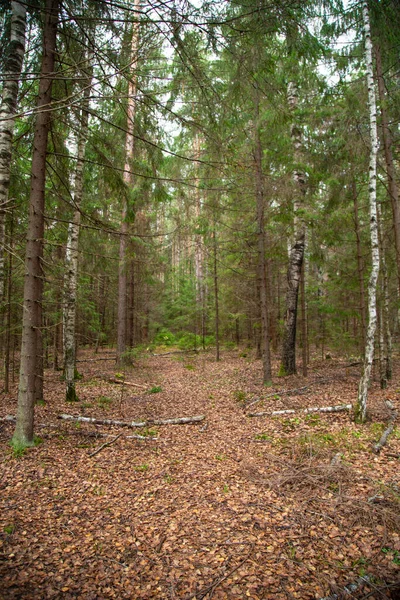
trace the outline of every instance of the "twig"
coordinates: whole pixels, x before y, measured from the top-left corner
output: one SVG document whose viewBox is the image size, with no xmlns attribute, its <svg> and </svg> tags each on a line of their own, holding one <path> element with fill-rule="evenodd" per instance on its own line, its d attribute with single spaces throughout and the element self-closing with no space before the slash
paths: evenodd
<svg viewBox="0 0 400 600">
<path fill-rule="evenodd" d="M 88 455 L 90 456 L 88 457 L 92 457 L 99 453 L 101 450 L 108 446 L 109 446 L 119 439 L 123 434 L 121 432 L 111 440 L 110 441 L 105 443 L 92 453 Z"/>
<path fill-rule="evenodd" d="M 252 544 L 249 552 L 243 560 L 235 567 L 225 575 L 213 583 L 197 593 L 195 597 L 199 600 L 203 599 L 209 592 L 209 600 L 211 600 L 215 590 L 221 583 L 227 579 L 245 563 L 250 557 L 252 553 L 254 548 L 254 544 Z"/>
</svg>

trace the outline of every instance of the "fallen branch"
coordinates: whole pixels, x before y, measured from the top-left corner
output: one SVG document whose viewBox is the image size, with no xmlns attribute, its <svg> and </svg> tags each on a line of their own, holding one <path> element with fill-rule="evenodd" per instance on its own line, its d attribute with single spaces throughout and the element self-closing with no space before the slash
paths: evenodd
<svg viewBox="0 0 400 600">
<path fill-rule="evenodd" d="M 157 357 L 162 357 L 171 355 L 176 354 L 180 354 L 193 353 L 191 352 L 198 354 L 199 352 L 199 350 L 195 349 L 189 349 L 191 350 L 186 350 L 170 351 L 170 352 L 155 354 L 157 353 L 151 353 L 152 356 Z"/>
<path fill-rule="evenodd" d="M 393 406 L 390 402 L 386 402 L 387 406 L 392 410 L 390 419 L 388 425 L 377 444 L 374 445 L 373 449 L 374 453 L 378 454 L 384 446 L 385 446 L 390 435 L 393 432 L 397 415 L 397 411 L 393 410 Z"/>
<path fill-rule="evenodd" d="M 126 381 L 122 379 L 113 378 L 109 378 L 108 381 L 108 382 L 113 383 L 124 385 L 131 387 L 136 387 L 141 389 L 145 389 L 149 386 L 146 386 L 139 384 L 131 382 Z"/>
<path fill-rule="evenodd" d="M 134 428 L 137 427 L 145 427 L 151 425 L 189 424 L 196 423 L 205 420 L 205 415 L 200 415 L 188 417 L 182 417 L 167 419 L 147 419 L 146 421 L 134 422 L 129 422 L 107 419 L 100 419 L 89 417 L 77 416 L 62 414 L 57 417 L 64 420 L 69 420 L 77 422 L 82 422 L 103 425 L 111 425 Z"/>
<path fill-rule="evenodd" d="M 295 410 L 296 409 L 281 410 L 269 412 L 249 413 L 247 415 L 248 417 L 271 416 L 275 416 L 289 414 L 294 414 L 297 412 L 301 412 L 307 414 L 318 412 L 329 413 L 337 412 L 341 412 L 352 409 L 351 403 L 346 405 L 342 405 L 323 407 L 311 407 L 303 409 Z"/>
<path fill-rule="evenodd" d="M 94 359 L 77 359 L 76 361 L 77 363 L 88 362 L 108 361 L 115 361 L 115 357 L 109 356 L 111 357 L 101 357 Z"/>
<path fill-rule="evenodd" d="M 16 420 L 16 417 L 12 415 L 7 415 L 4 417 L 0 417 L 0 421 L 13 422 L 17 421 Z"/>
<path fill-rule="evenodd" d="M 321 600 L 338 600 L 344 596 L 342 595 L 351 596 L 352 593 L 362 587 L 371 583 L 371 578 L 367 575 L 358 578 L 356 582 L 347 585 L 340 591 L 340 595 L 335 593 L 320 599 Z"/>
<path fill-rule="evenodd" d="M 303 386 L 303 387 L 291 389 L 289 390 L 283 390 L 275 392 L 259 398 L 256 398 L 246 405 L 246 409 L 261 401 L 269 398 L 279 396 L 277 397 L 284 395 L 289 395 L 295 392 L 302 391 L 308 389 L 309 386 Z"/>
<path fill-rule="evenodd" d="M 103 444 L 96 450 L 90 454 L 89 453 L 89 457 L 92 457 L 99 453 L 101 450 L 108 446 L 109 446 L 119 439 L 122 435 L 122 433 L 120 433 L 111 440 L 108 442 L 106 442 Z"/>
<path fill-rule="evenodd" d="M 254 548 L 254 544 L 252 544 L 249 552 L 246 556 L 237 566 L 232 569 L 226 574 L 215 581 L 210 585 L 197 592 L 192 598 L 199 600 L 203 599 L 207 594 L 210 594 L 209 597 L 211 599 L 213 595 L 215 590 L 222 582 L 226 580 L 241 567 L 245 564 L 250 557 L 252 553 Z"/>
</svg>

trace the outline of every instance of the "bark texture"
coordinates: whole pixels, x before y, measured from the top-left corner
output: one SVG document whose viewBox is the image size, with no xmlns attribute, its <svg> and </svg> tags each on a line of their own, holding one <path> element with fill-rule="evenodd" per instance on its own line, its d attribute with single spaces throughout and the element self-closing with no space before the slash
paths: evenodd
<svg viewBox="0 0 400 600">
<path fill-rule="evenodd" d="M 43 40 L 43 51 L 37 108 L 37 114 L 34 133 L 30 191 L 28 226 L 26 247 L 21 356 L 17 414 L 17 419 L 13 442 L 14 446 L 27 446 L 33 444 L 35 386 L 38 364 L 38 334 L 41 325 L 42 281 L 42 267 L 44 224 L 44 211 L 47 141 L 51 116 L 49 108 L 51 101 L 51 92 L 54 69 L 58 12 L 59 4 L 58 0 L 47 0 L 46 4 Z"/>
<path fill-rule="evenodd" d="M 258 282 L 257 287 L 259 292 L 261 325 L 261 355 L 263 366 L 263 380 L 264 384 L 270 383 L 272 379 L 269 332 L 268 295 L 267 289 L 268 281 L 267 276 L 265 221 L 265 201 L 264 186 L 262 170 L 262 151 L 259 124 L 259 94 L 257 89 L 255 100 L 255 129 L 254 150 L 256 185 L 256 196 L 257 230 L 258 264 Z"/>
<path fill-rule="evenodd" d="M 369 175 L 369 207 L 370 225 L 371 257 L 372 265 L 368 288 L 368 322 L 363 372 L 359 383 L 358 398 L 355 410 L 355 421 L 360 422 L 365 422 L 367 414 L 367 408 L 368 390 L 370 382 L 374 353 L 374 344 L 377 320 L 376 299 L 376 292 L 380 261 L 376 196 L 377 172 L 377 153 L 378 147 L 376 99 L 373 75 L 372 48 L 368 5 L 365 0 L 362 5 L 364 33 L 365 37 L 365 54 L 368 94 L 368 103 L 370 126 L 370 152 Z"/>
<path fill-rule="evenodd" d="M 394 229 L 398 283 L 399 297 L 400 295 L 400 214 L 399 195 L 393 158 L 392 147 L 393 144 L 386 107 L 386 92 L 382 69 L 380 46 L 376 46 L 375 49 L 377 78 L 381 117 L 382 121 L 382 131 L 388 186 L 392 209 Z"/>
<path fill-rule="evenodd" d="M 78 259 L 79 237 L 81 218 L 81 213 L 80 209 L 83 193 L 84 158 L 88 131 L 89 101 L 91 89 L 93 67 L 92 66 L 93 56 L 89 55 L 87 62 L 87 70 L 84 76 L 83 104 L 78 126 L 77 160 L 71 187 L 71 197 L 74 208 L 73 220 L 69 223 L 65 263 L 66 269 L 64 283 L 63 329 L 64 361 L 64 371 L 66 386 L 66 401 L 77 401 L 75 385 L 76 359 L 75 329 L 76 319 L 76 305 L 78 270 Z"/>
<path fill-rule="evenodd" d="M 4 292 L 5 250 L 5 220 L 7 207 L 9 200 L 10 170 L 12 153 L 12 145 L 14 125 L 17 103 L 18 87 L 25 50 L 26 10 L 26 5 L 19 2 L 11 2 L 11 19 L 10 36 L 5 63 L 4 79 L 0 109 L 0 302 L 3 298 Z"/>
<path fill-rule="evenodd" d="M 294 225 L 293 244 L 290 251 L 287 278 L 286 309 L 282 348 L 282 358 L 280 370 L 280 375 L 288 375 L 296 373 L 296 332 L 298 299 L 305 248 L 306 228 L 301 212 L 304 204 L 304 198 L 306 191 L 305 175 L 298 166 L 301 161 L 302 138 L 301 131 L 297 125 L 293 124 L 291 130 L 291 135 L 294 151 L 294 158 L 296 166 L 294 173 L 294 179 L 296 187 L 296 193 L 294 203 Z M 290 83 L 288 87 L 288 101 L 291 111 L 295 111 L 298 101 L 298 93 L 295 83 Z"/>
<path fill-rule="evenodd" d="M 139 23 L 138 21 L 133 24 L 131 43 L 131 56 L 130 73 L 128 85 L 127 119 L 125 145 L 125 160 L 123 177 L 123 181 L 125 185 L 121 218 L 119 252 L 118 283 L 118 304 L 117 327 L 117 352 L 116 357 L 117 363 L 122 363 L 124 352 L 126 352 L 127 338 L 126 332 L 127 328 L 127 266 L 128 224 L 127 220 L 128 212 L 128 202 L 129 196 L 134 184 L 134 180 L 132 172 L 132 162 L 134 154 L 134 128 L 136 109 L 137 77 L 137 70 L 139 35 Z M 138 11 L 140 7 L 140 0 L 134 0 L 133 11 Z"/>
</svg>

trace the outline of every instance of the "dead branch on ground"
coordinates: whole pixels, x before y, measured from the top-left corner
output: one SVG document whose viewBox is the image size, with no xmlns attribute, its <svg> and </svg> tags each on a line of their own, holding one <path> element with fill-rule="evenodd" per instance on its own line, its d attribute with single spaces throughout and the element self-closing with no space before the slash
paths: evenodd
<svg viewBox="0 0 400 600">
<path fill-rule="evenodd" d="M 274 411 L 270 412 L 266 411 L 255 413 L 248 413 L 247 416 L 249 417 L 272 416 L 284 415 L 289 414 L 294 414 L 297 412 L 308 414 L 318 412 L 329 413 L 333 413 L 346 411 L 352 409 L 352 404 L 345 404 L 347 405 L 342 405 L 322 407 L 311 407 L 303 409 L 291 409 Z"/>
<path fill-rule="evenodd" d="M 111 440 L 103 444 L 96 450 L 90 454 L 89 453 L 89 457 L 92 457 L 96 455 L 103 449 L 108 446 L 109 446 L 115 442 L 122 436 L 122 432 L 116 436 Z"/>
<path fill-rule="evenodd" d="M 391 416 L 388 425 L 377 444 L 374 445 L 373 450 L 377 455 L 385 445 L 390 435 L 393 431 L 395 426 L 395 422 L 397 417 L 397 411 L 394 410 L 392 404 L 386 401 L 386 404 L 391 411 Z"/>
<path fill-rule="evenodd" d="M 198 415 L 187 417 L 181 417 L 166 419 L 147 419 L 146 421 L 134 422 L 129 422 L 107 419 L 99 419 L 91 417 L 76 416 L 72 415 L 62 414 L 57 417 L 64 420 L 69 420 L 77 422 L 83 422 L 102 425 L 111 425 L 134 428 L 139 427 L 145 427 L 155 425 L 187 424 L 197 423 L 205 419 L 205 415 Z"/>
</svg>

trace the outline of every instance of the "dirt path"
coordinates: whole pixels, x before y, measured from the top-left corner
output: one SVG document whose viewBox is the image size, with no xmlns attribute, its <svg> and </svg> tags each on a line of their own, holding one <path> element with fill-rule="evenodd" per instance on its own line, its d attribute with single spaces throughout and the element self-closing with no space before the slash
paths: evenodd
<svg viewBox="0 0 400 600">
<path fill-rule="evenodd" d="M 218 366 L 211 355 L 141 358 L 133 369 L 118 375 L 111 361 L 80 363 L 84 378 L 77 384 L 80 402 L 72 406 L 63 402 L 63 387 L 58 374 L 49 372 L 45 406 L 37 406 L 37 432 L 44 442 L 16 459 L 7 444 L 13 429 L 12 423 L 0 422 L 2 461 L 0 513 L 0 598 L 10 599 L 107 599 L 111 598 L 258 599 L 323 598 L 349 582 L 361 582 L 360 577 L 370 577 L 370 587 L 360 586 L 351 597 L 395 598 L 387 586 L 399 580 L 400 546 L 399 510 L 400 484 L 397 456 L 400 452 L 400 437 L 398 428 L 378 457 L 370 449 L 381 433 L 388 416 L 383 400 L 390 399 L 400 409 L 396 383 L 383 393 L 374 386 L 371 392 L 372 422 L 363 427 L 354 425 L 347 413 L 248 418 L 242 405 L 256 397 L 271 396 L 256 406 L 263 411 L 354 402 L 357 385 L 357 367 L 345 368 L 340 362 L 313 363 L 308 380 L 294 377 L 274 380 L 275 388 L 262 388 L 260 364 L 231 351 Z M 206 414 L 206 421 L 193 425 L 150 426 L 139 431 L 59 421 L 60 412 L 127 421 Z M 0 415 L 15 414 L 15 395 L 1 398 Z M 130 387 L 105 381 L 117 375 L 143 387 Z M 270 395 L 276 391 L 307 386 L 300 395 Z M 122 432 L 120 438 L 91 458 L 90 453 Z M 134 432 L 146 436 L 145 440 L 126 438 Z"/>
</svg>

